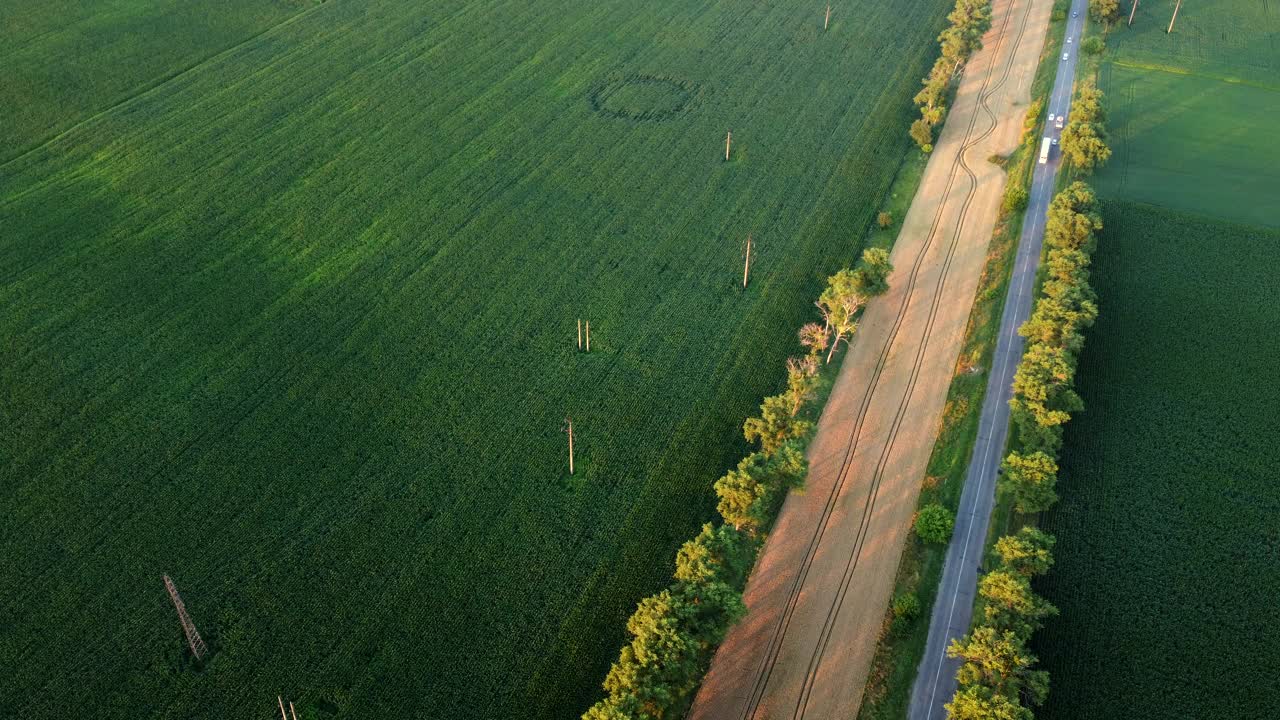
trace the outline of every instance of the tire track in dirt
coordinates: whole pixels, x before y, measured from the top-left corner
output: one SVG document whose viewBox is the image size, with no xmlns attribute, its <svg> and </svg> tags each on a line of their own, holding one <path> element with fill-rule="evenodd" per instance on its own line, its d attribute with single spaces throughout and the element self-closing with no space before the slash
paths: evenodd
<svg viewBox="0 0 1280 720">
<path fill-rule="evenodd" d="M 988 118 L 988 125 L 984 131 L 964 144 L 949 174 L 954 180 L 957 165 L 965 174 L 970 183 L 964 199 L 943 267 L 935 286 L 928 320 L 915 356 L 911 378 L 899 404 L 889 436 L 877 463 L 872 483 L 873 493 L 877 493 L 921 371 L 943 295 L 943 291 L 968 214 L 979 185 L 978 176 L 967 163 L 967 152 L 992 135 L 999 121 L 988 105 L 990 98 L 1008 79 L 1018 47 L 1026 30 L 1031 4 L 1026 3 L 1012 49 L 1005 59 L 1004 68 L 998 83 L 988 88 L 991 72 L 985 77 L 977 106 Z M 806 714 L 819 667 L 827 651 L 835 621 L 844 605 L 870 524 L 870 507 L 876 499 L 873 495 L 864 514 L 859 539 L 849 558 L 841 585 L 825 620 L 820 643 L 815 649 L 793 718 L 803 718 Z M 1000 41 L 993 55 L 993 61 L 998 57 L 1006 36 L 1005 28 L 1001 28 Z M 965 136 L 971 136 L 978 115 L 975 111 Z M 945 200 L 935 217 L 935 229 L 940 220 Z M 1010 15 L 1005 16 L 1006 26 Z"/>
</svg>

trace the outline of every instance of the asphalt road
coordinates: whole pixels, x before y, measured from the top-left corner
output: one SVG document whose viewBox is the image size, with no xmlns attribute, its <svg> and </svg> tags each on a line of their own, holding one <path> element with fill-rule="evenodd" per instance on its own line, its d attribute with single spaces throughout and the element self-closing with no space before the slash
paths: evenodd
<svg viewBox="0 0 1280 720">
<path fill-rule="evenodd" d="M 960 662 L 946 657 L 945 650 L 952 640 L 969 632 L 978 575 L 995 498 L 995 479 L 1008 439 L 1013 376 L 1025 342 L 1016 330 L 1030 317 L 1036 273 L 1040 258 L 1047 211 L 1054 192 L 1054 182 L 1061 160 L 1059 146 L 1053 146 L 1047 164 L 1035 164 L 1027 209 L 1000 326 L 996 350 L 981 413 L 977 438 L 965 480 L 953 536 L 948 549 L 938 594 L 933 607 L 925 653 L 917 672 L 908 710 L 909 720 L 946 720 L 945 703 L 949 702 L 957 687 L 956 675 Z M 1065 34 L 1072 41 L 1059 52 L 1056 78 L 1045 113 L 1057 116 L 1069 113 L 1080 36 L 1087 12 L 1087 0 L 1073 0 Z M 1062 132 L 1047 124 L 1042 137 L 1057 138 Z M 1068 52 L 1068 59 L 1062 60 L 1061 52 Z"/>
</svg>

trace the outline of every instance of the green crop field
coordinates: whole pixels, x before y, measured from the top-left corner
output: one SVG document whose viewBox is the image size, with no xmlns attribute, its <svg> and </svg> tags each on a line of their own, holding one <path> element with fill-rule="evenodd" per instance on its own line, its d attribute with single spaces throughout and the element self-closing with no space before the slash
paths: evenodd
<svg viewBox="0 0 1280 720">
<path fill-rule="evenodd" d="M 21 1 L 0 3 L 0 66 L 4 81 L 0 85 L 0 126 L 3 130 L 0 162 L 10 158 L 82 120 L 151 87 L 282 22 L 320 0 L 220 0 L 216 3 L 185 0 L 52 0 L 41 2 Z"/>
<path fill-rule="evenodd" d="M 1215 0 L 1183 4 L 1173 33 L 1166 33 L 1176 0 L 1140 2 L 1131 28 L 1124 20 L 1109 36 L 1099 84 L 1107 95 L 1108 123 L 1114 154 L 1108 166 L 1098 174 L 1097 187 L 1103 195 L 1178 208 L 1246 223 L 1280 225 L 1280 205 L 1273 200 L 1280 185 L 1280 148 L 1272 134 L 1280 114 L 1280 3 L 1266 0 Z"/>
<path fill-rule="evenodd" d="M 1102 311 L 1083 352 L 1078 383 L 1087 409 L 1068 425 L 1059 486 L 1062 499 L 1043 523 L 1057 538 L 1056 563 L 1042 589 L 1061 611 L 1038 638 L 1036 650 L 1054 683 L 1048 706 L 1036 713 L 1043 720 L 1271 720 L 1280 706 L 1280 686 L 1274 670 L 1280 662 L 1280 490 L 1274 475 L 1280 460 L 1280 425 L 1274 420 L 1280 397 L 1280 289 L 1274 274 L 1280 263 L 1280 231 L 1240 225 L 1136 203 L 1108 201 L 1093 274 Z"/>
<path fill-rule="evenodd" d="M 1101 86 L 1107 95 L 1108 119 L 1114 154 L 1108 166 L 1099 174 L 1097 186 L 1101 194 L 1179 208 L 1253 224 L 1280 225 L 1280 205 L 1275 199 L 1280 188 L 1280 145 L 1272 134 L 1280 119 L 1280 88 L 1271 90 L 1204 77 L 1105 64 Z"/>
<path fill-rule="evenodd" d="M 1280 90 L 1280 3 L 1275 0 L 1199 0 L 1182 2 L 1172 33 L 1166 33 L 1179 0 L 1140 0 L 1132 25 L 1127 24 L 1131 2 L 1122 2 L 1124 18 L 1108 36 L 1108 57 L 1121 62 L 1174 68 L 1182 72 L 1191 72 L 1268 86 Z"/>
<path fill-rule="evenodd" d="M 715 511 L 711 483 L 742 455 L 741 421 L 777 384 L 824 276 L 851 261 L 910 142 L 911 98 L 934 55 L 949 0 L 843 3 L 823 34 L 821 8 L 790 3 L 460 0 L 218 3 L 226 18 L 174 20 L 196 3 L 75 3 L 84 35 L 123 43 L 90 58 L 31 0 L 4 9 L 4 47 L 29 59 L 0 66 L 4 98 L 29 97 L 29 109 L 4 108 L 0 123 L 17 138 L 0 156 L 0 718 L 269 717 L 280 694 L 309 717 L 570 718 L 593 700 L 637 599 L 668 581 L 676 547 Z M 160 576 L 171 574 L 214 654 L 202 667 L 191 664 Z M 757 250 L 750 290 L 741 291 L 742 240 L 752 232 Z M 565 415 L 576 426 L 577 474 L 565 472 Z M 592 353 L 576 353 L 576 319 L 591 320 Z M 725 131 L 733 130 L 733 159 L 723 161 Z"/>
</svg>

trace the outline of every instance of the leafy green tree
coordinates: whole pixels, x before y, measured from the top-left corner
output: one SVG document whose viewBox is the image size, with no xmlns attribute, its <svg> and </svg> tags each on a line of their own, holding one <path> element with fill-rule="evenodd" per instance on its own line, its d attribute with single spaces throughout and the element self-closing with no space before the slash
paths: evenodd
<svg viewBox="0 0 1280 720">
<path fill-rule="evenodd" d="M 766 397 L 761 406 L 761 416 L 747 419 L 744 423 L 744 435 L 747 440 L 753 442 L 758 441 L 766 454 L 772 454 L 787 441 L 805 436 L 813 428 L 813 423 L 792 414 L 793 402 L 787 393 Z"/>
<path fill-rule="evenodd" d="M 1076 181 L 1057 194 L 1051 202 L 1046 221 L 1045 242 L 1051 249 L 1079 250 L 1087 255 L 1092 253 L 1096 240 L 1094 233 L 1102 228 L 1102 221 L 1095 194 L 1086 183 Z"/>
<path fill-rule="evenodd" d="M 664 720 L 672 716 L 669 710 L 693 689 L 700 664 L 701 642 L 688 631 L 691 610 L 682 598 L 667 589 L 643 600 L 626 624 L 632 640 L 622 651 L 602 684 L 609 696 L 583 716 L 588 719 L 626 717 L 640 719 Z"/>
<path fill-rule="evenodd" d="M 954 519 L 953 514 L 940 504 L 932 503 L 921 508 L 916 515 L 914 526 L 918 536 L 926 542 L 944 544 L 949 541 L 954 527 Z"/>
<path fill-rule="evenodd" d="M 1015 700 L 978 685 L 970 685 L 957 691 L 951 702 L 944 705 L 949 720 L 1035 720 L 1031 710 L 1022 706 Z"/>
<path fill-rule="evenodd" d="M 1017 682 L 1020 677 L 1029 671 L 1035 659 L 1025 648 L 1021 639 L 1009 631 L 999 632 L 992 627 L 980 626 L 961 639 L 953 639 L 946 654 L 953 659 L 961 659 L 963 663 L 956 674 L 960 685 L 984 685 L 1004 694 L 1009 694 L 1010 685 Z"/>
<path fill-rule="evenodd" d="M 890 253 L 884 248 L 873 247 L 865 249 L 862 254 L 860 263 L 855 271 L 858 275 L 858 292 L 864 296 L 871 297 L 882 295 L 888 290 L 888 277 L 892 271 L 893 267 L 890 261 Z"/>
<path fill-rule="evenodd" d="M 1030 105 L 1024 117 L 1023 129 L 1024 135 L 1033 131 L 1040 125 L 1041 119 L 1041 115 L 1044 110 L 1043 99 L 1036 99 Z"/>
<path fill-rule="evenodd" d="M 933 134 L 933 127 L 925 118 L 921 118 L 914 121 L 910 127 L 909 133 L 912 139 L 926 152 L 930 152 L 932 148 Z"/>
<path fill-rule="evenodd" d="M 819 367 L 816 358 L 809 356 L 800 358 L 792 357 L 787 360 L 787 386 L 784 393 L 790 404 L 790 413 L 794 418 L 816 395 Z"/>
<path fill-rule="evenodd" d="M 1011 414 L 1018 427 L 1021 441 L 1030 450 L 1054 452 L 1060 447 L 1062 426 L 1070 419 L 1070 413 L 1084 408 L 1080 398 L 1071 387 L 1075 371 L 1073 359 L 1065 348 L 1035 343 L 1027 349 L 1016 371 L 1013 385 L 1014 397 L 1010 400 Z"/>
<path fill-rule="evenodd" d="M 1118 0 L 1089 0 L 1089 11 L 1091 16 L 1095 21 L 1108 23 L 1112 22 L 1119 17 L 1119 5 Z"/>
<path fill-rule="evenodd" d="M 1056 539 L 1051 535 L 1033 527 L 1024 526 L 1018 533 L 1001 537 L 996 541 L 995 549 L 1005 567 L 1027 577 L 1044 574 L 1051 568 L 1053 561 L 1051 552 Z"/>
<path fill-rule="evenodd" d="M 717 508 L 724 521 L 737 530 L 757 531 L 765 521 L 769 488 L 758 477 L 763 474 L 765 459 L 764 453 L 754 453 L 738 463 L 737 468 L 727 473 L 715 482 L 714 488 L 719 500 Z"/>
<path fill-rule="evenodd" d="M 986 623 L 997 630 L 1010 631 L 1024 639 L 1029 638 L 1032 632 L 1040 627 L 1042 619 L 1057 614 L 1057 609 L 1032 591 L 1028 578 L 1009 569 L 1000 568 L 989 572 L 979 582 L 979 594 L 983 600 L 983 612 Z"/>
<path fill-rule="evenodd" d="M 677 555 L 675 577 L 677 581 L 692 584 L 702 584 L 718 582 L 734 588 L 742 587 L 754 561 L 756 552 L 756 540 L 740 530 L 729 525 L 714 526 L 709 524 L 704 524 L 698 536 L 684 543 Z"/>
<path fill-rule="evenodd" d="M 893 631 L 901 631 L 911 624 L 921 613 L 921 604 L 918 597 L 914 593 L 905 592 L 895 596 L 891 604 L 891 609 L 893 617 L 892 626 Z"/>
<path fill-rule="evenodd" d="M 1007 184 L 1003 196 L 1001 209 L 1005 215 L 1025 210 L 1029 201 L 1029 196 L 1027 190 L 1022 186 L 1020 182 L 1014 181 Z"/>
<path fill-rule="evenodd" d="M 1090 36 L 1081 43 L 1081 50 L 1090 55 L 1098 55 L 1102 53 L 1105 48 L 1105 43 L 1101 37 L 1095 36 Z"/>
<path fill-rule="evenodd" d="M 1090 171 L 1105 164 L 1112 154 L 1106 142 L 1105 134 L 1100 124 L 1072 120 L 1063 131 L 1060 144 L 1063 154 L 1072 165 L 1083 171 Z"/>
</svg>

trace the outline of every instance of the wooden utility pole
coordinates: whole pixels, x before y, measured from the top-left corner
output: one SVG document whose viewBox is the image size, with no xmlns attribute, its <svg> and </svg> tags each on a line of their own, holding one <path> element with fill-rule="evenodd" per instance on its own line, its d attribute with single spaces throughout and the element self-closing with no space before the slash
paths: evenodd
<svg viewBox="0 0 1280 720">
<path fill-rule="evenodd" d="M 569 468 L 570 475 L 574 475 L 574 439 L 572 419 L 566 415 L 565 422 L 565 432 L 568 434 Z"/>
<path fill-rule="evenodd" d="M 1170 34 L 1174 25 L 1182 0 L 1178 0 L 1171 21 L 1167 30 L 1167 34 Z"/>
<path fill-rule="evenodd" d="M 731 131 L 728 131 L 726 136 L 725 157 L 725 162 L 729 161 L 730 157 L 731 135 Z"/>
<path fill-rule="evenodd" d="M 749 232 L 747 240 L 743 280 L 743 288 L 746 289 L 748 285 L 749 274 L 752 246 L 752 238 Z"/>
<path fill-rule="evenodd" d="M 202 660 L 208 651 L 207 647 L 198 632 L 190 618 L 172 580 L 165 574 L 163 579 L 172 602 L 176 609 L 186 638 L 193 655 L 198 660 Z"/>
<path fill-rule="evenodd" d="M 282 720 L 289 720 L 289 719 L 285 712 L 283 702 L 281 696 L 278 695 L 278 699 L 279 707 L 281 714 Z"/>
<path fill-rule="evenodd" d="M 580 353 L 583 349 L 583 333 L 582 320 L 579 318 L 577 321 L 577 335 L 578 349 Z"/>
<path fill-rule="evenodd" d="M 296 714 L 294 710 L 293 702 L 289 702 L 289 709 L 292 720 L 297 720 Z"/>
<path fill-rule="evenodd" d="M 590 353 L 590 323 L 588 319 L 585 324 L 585 348 L 586 352 Z"/>
<path fill-rule="evenodd" d="M 824 21 L 824 31 L 828 29 L 830 16 L 831 12 L 831 7 L 829 2 L 826 7 L 826 13 Z"/>
<path fill-rule="evenodd" d="M 1134 0 L 1133 3 L 1128 21 L 1128 26 L 1132 25 L 1133 20 L 1139 0 Z"/>
</svg>

